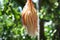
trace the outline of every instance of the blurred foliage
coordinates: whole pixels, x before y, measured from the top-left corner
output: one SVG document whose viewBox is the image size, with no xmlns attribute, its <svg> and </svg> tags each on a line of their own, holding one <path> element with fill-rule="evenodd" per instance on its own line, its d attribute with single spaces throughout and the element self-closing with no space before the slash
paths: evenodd
<svg viewBox="0 0 60 40">
<path fill-rule="evenodd" d="M 26 2 L 26 0 L 2 0 L 2 4 L 0 0 L 0 38 L 2 38 L 4 40 L 37 40 L 37 38 L 32 38 L 26 34 L 25 35 L 24 29 L 22 25 L 21 14 L 21 9 L 19 9 L 19 7 L 23 8 Z M 59 0 L 42 0 L 41 5 L 41 9 L 39 13 L 40 17 L 39 15 L 40 19 L 42 19 L 47 20 L 43 23 L 45 23 L 44 26 L 45 37 L 48 38 L 45 40 L 52 40 L 54 35 L 57 31 L 55 28 L 56 28 L 56 25 L 60 25 L 60 4 Z M 56 34 L 57 38 L 56 36 L 56 40 L 58 40 L 58 34 Z M 35 3 L 35 5 L 36 5 L 36 4 Z"/>
</svg>

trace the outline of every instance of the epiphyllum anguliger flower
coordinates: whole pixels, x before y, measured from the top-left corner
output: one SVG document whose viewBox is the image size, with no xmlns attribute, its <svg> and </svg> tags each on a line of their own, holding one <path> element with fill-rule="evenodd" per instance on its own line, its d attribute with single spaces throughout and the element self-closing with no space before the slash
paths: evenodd
<svg viewBox="0 0 60 40">
<path fill-rule="evenodd" d="M 36 9 L 35 9 L 33 4 L 32 1 L 33 0 L 27 0 L 27 2 L 23 9 L 22 14 L 22 20 L 23 24 L 27 30 L 28 34 L 31 35 L 31 36 L 36 34 L 38 26 L 37 28 L 37 19 L 38 21 L 37 17 L 38 19 L 37 14 Z"/>
</svg>

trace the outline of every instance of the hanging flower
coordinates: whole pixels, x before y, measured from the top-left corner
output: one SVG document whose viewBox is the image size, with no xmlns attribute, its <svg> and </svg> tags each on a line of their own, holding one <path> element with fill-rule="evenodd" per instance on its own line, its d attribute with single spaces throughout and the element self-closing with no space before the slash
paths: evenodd
<svg viewBox="0 0 60 40">
<path fill-rule="evenodd" d="M 37 28 L 37 22 L 38 18 L 36 9 L 35 9 L 33 4 L 32 1 L 33 0 L 27 0 L 27 2 L 23 9 L 22 14 L 22 22 L 26 29 L 29 35 L 33 36 L 36 35 L 37 31 L 38 26 Z"/>
</svg>

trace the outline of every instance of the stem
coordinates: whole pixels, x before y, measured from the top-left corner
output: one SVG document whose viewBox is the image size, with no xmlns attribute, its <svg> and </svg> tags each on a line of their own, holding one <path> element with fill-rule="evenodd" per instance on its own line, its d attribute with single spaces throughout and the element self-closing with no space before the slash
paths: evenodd
<svg viewBox="0 0 60 40">
<path fill-rule="evenodd" d="M 32 2 L 32 0 L 27 0 L 28 2 Z"/>
</svg>

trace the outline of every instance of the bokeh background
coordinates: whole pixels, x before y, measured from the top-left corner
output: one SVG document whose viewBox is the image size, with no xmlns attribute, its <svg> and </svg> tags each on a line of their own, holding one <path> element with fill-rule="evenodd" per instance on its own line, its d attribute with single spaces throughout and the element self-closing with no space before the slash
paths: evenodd
<svg viewBox="0 0 60 40">
<path fill-rule="evenodd" d="M 30 35 L 29 37 L 27 33 L 26 35 L 24 30 L 25 30 L 23 27 L 21 17 L 21 13 L 24 6 L 26 2 L 26 0 L 0 0 L 0 40 L 38 40 L 38 38 L 37 37 L 33 38 L 31 38 Z M 40 28 L 40 39 L 43 40 L 60 40 L 60 0 L 33 0 L 33 2 L 35 6 L 35 8 L 39 11 L 37 13 L 39 14 L 40 24 L 39 22 Z"/>
</svg>

